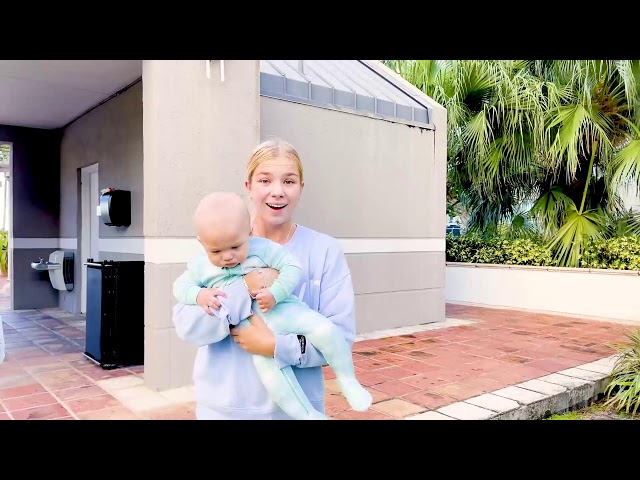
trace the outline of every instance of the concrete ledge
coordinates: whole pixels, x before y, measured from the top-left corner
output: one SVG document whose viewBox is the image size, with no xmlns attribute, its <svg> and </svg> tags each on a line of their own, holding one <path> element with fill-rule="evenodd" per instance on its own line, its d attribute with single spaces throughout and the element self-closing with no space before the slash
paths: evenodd
<svg viewBox="0 0 640 480">
<path fill-rule="evenodd" d="M 569 410 L 585 406 L 602 395 L 606 389 L 617 355 L 616 355 L 527 381 L 442 407 L 434 411 L 427 412 L 407 418 L 413 420 L 424 420 L 448 418 L 466 420 L 535 420 L 544 418 L 552 414 L 564 413 Z"/>
<path fill-rule="evenodd" d="M 510 412 L 519 408 L 520 404 L 516 401 L 496 395 L 492 393 L 488 393 L 466 400 L 465 402 L 487 409 L 500 414 L 503 413 Z"/>
<path fill-rule="evenodd" d="M 457 402 L 437 409 L 437 412 L 455 419 L 468 420 L 479 420 L 491 418 L 496 413 L 492 411 L 466 402 Z"/>
<path fill-rule="evenodd" d="M 405 419 L 410 420 L 453 420 L 455 419 L 434 411 L 428 411 Z"/>
<path fill-rule="evenodd" d="M 596 317 L 603 321 L 616 321 L 629 322 L 636 325 L 640 324 L 640 298 L 635 293 L 640 285 L 639 271 L 617 270 L 612 271 L 606 270 L 601 271 L 579 268 L 571 268 L 478 264 L 446 264 L 445 295 L 447 303 L 482 306 L 486 308 L 505 307 L 518 310 L 545 312 L 566 316 L 583 316 Z M 563 295 L 563 286 L 571 284 L 582 291 L 607 292 L 607 302 L 602 303 L 597 295 L 581 297 Z M 536 296 L 526 295 L 528 291 L 536 291 Z M 493 288 L 485 288 L 489 284 Z"/>
</svg>

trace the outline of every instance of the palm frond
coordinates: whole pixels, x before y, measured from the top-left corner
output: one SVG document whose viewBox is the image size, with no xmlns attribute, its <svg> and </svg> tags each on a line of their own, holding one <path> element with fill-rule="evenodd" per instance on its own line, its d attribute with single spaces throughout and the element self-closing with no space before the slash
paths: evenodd
<svg viewBox="0 0 640 480">
<path fill-rule="evenodd" d="M 532 218 L 529 212 L 519 210 L 509 219 L 500 223 L 498 227 L 498 231 L 501 239 L 502 238 L 510 240 L 531 238 L 529 239 L 541 239 L 542 237 L 534 218 Z"/>
<path fill-rule="evenodd" d="M 562 187 L 556 186 L 540 195 L 531 208 L 530 213 L 533 217 L 538 219 L 543 227 L 544 231 L 549 234 L 556 231 L 560 227 L 565 212 L 571 209 L 576 210 L 576 206 L 572 199 L 562 192 Z"/>
<path fill-rule="evenodd" d="M 566 162 L 566 181 L 570 182 L 575 179 L 580 163 L 580 157 L 584 158 L 592 153 L 589 149 L 595 140 L 600 140 L 604 143 L 608 142 L 608 133 L 606 123 L 598 112 L 589 111 L 581 104 L 562 106 L 557 111 L 548 113 L 549 121 L 547 135 L 554 135 L 550 142 L 550 158 L 555 159 L 556 166 L 562 161 Z"/>
<path fill-rule="evenodd" d="M 496 234 L 499 225 L 506 220 L 511 218 L 516 212 L 514 207 L 517 203 L 512 191 L 508 189 L 504 189 L 500 196 L 496 195 L 489 198 L 483 196 L 476 190 L 469 190 L 460 196 L 469 214 L 468 225 L 468 231 L 476 233 L 483 236 L 491 236 Z"/>
<path fill-rule="evenodd" d="M 611 189 L 615 190 L 620 187 L 626 187 L 630 182 L 637 194 L 640 192 L 640 140 L 633 140 L 626 146 L 615 154 L 608 166 L 610 179 Z"/>
<path fill-rule="evenodd" d="M 581 254 L 587 242 L 593 239 L 599 239 L 603 237 L 603 227 L 605 223 L 602 212 L 592 210 L 581 213 L 571 207 L 567 213 L 564 224 L 558 230 L 549 244 L 549 248 L 554 252 L 554 259 L 557 265 L 569 267 L 578 267 Z"/>
<path fill-rule="evenodd" d="M 609 238 L 628 236 L 640 236 L 640 212 L 628 211 L 620 215 L 616 215 L 606 214 L 605 217 L 606 221 L 605 226 L 606 236 Z"/>
<path fill-rule="evenodd" d="M 441 60 L 387 60 L 383 62 L 386 65 L 429 96 L 434 97 L 434 92 L 437 85 L 437 79 L 441 72 L 449 68 L 451 61 Z"/>
<path fill-rule="evenodd" d="M 485 154 L 487 146 L 492 140 L 491 135 L 492 134 L 486 114 L 484 110 L 478 112 L 470 118 L 463 131 L 461 137 L 469 151 L 469 155 L 481 157 Z"/>
</svg>

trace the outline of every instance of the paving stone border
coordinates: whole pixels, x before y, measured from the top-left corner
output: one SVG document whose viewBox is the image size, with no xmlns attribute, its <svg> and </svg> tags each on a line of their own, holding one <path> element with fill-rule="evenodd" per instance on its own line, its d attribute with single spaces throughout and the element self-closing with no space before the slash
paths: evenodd
<svg viewBox="0 0 640 480">
<path fill-rule="evenodd" d="M 552 414 L 563 413 L 569 410 L 584 407 L 604 393 L 618 355 L 608 357 L 494 391 L 441 407 L 435 410 L 408 417 L 405 420 L 433 420 L 437 419 L 468 420 L 532 420 L 541 419 Z"/>
</svg>

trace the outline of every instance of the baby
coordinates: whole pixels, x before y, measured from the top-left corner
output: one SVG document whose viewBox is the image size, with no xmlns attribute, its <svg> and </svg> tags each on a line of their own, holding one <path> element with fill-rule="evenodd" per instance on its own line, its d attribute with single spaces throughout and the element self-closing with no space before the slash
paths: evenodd
<svg viewBox="0 0 640 480">
<path fill-rule="evenodd" d="M 292 334 L 304 335 L 323 355 L 336 374 L 337 383 L 352 408 L 357 411 L 365 411 L 371 406 L 372 396 L 356 379 L 349 345 L 336 325 L 293 295 L 293 291 L 300 279 L 302 270 L 293 257 L 280 245 L 265 238 L 251 237 L 250 214 L 240 195 L 226 192 L 217 192 L 205 196 L 198 205 L 194 217 L 197 237 L 206 251 L 188 263 L 187 270 L 174 283 L 173 292 L 178 301 L 185 304 L 196 304 L 195 299 L 201 288 L 221 287 L 230 284 L 253 270 L 268 267 L 279 270 L 279 275 L 271 287 L 262 289 L 253 301 L 253 313 L 261 312 L 266 324 L 274 334 Z M 324 415 L 313 408 L 299 385 L 291 366 L 280 369 L 272 358 L 261 355 L 253 355 L 253 363 L 262 382 L 273 400 L 286 414 L 295 419 L 325 419 Z M 250 324 L 245 318 L 236 327 L 241 327 Z"/>
</svg>

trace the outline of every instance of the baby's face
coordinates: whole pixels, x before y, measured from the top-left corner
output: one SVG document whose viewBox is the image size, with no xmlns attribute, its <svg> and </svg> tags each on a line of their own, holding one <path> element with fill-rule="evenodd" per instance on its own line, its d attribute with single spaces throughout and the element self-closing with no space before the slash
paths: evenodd
<svg viewBox="0 0 640 480">
<path fill-rule="evenodd" d="M 234 267 L 243 262 L 247 258 L 249 243 L 249 232 L 238 229 L 227 229 L 227 231 L 221 231 L 221 230 L 205 232 L 198 237 L 206 251 L 210 262 L 217 267 L 224 267 L 229 268 Z"/>
</svg>

